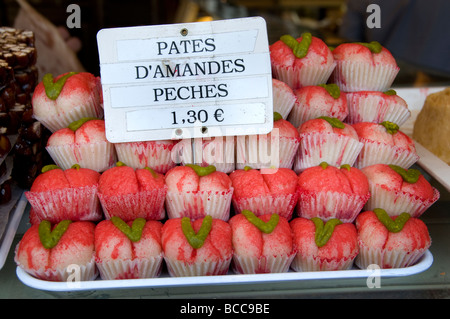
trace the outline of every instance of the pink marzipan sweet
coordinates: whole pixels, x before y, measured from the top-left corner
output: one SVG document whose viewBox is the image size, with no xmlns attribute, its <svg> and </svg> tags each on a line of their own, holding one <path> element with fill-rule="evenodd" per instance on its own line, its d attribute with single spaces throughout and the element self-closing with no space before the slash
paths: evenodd
<svg viewBox="0 0 450 319">
<path fill-rule="evenodd" d="M 134 220 L 139 217 L 149 220 L 160 220 L 165 217 L 164 202 L 167 191 L 167 187 L 165 183 L 165 178 L 163 174 L 152 172 L 146 169 L 136 169 L 126 166 L 117 166 L 109 169 L 102 173 L 99 180 L 99 184 L 98 195 L 106 217 L 108 219 L 115 215 L 126 221 Z"/>
<path fill-rule="evenodd" d="M 431 239 L 426 224 L 418 218 L 411 217 L 405 224 L 402 230 L 396 233 L 389 231 L 378 218 L 373 211 L 365 211 L 358 216 L 355 223 L 358 231 L 358 243 L 360 248 L 360 252 L 355 261 L 358 267 L 365 269 L 372 264 L 377 264 L 381 269 L 392 268 L 399 268 L 411 266 L 420 258 L 431 245 Z M 392 217 L 394 221 L 398 217 Z"/>
<path fill-rule="evenodd" d="M 195 219 L 210 215 L 216 218 L 227 221 L 229 217 L 232 194 L 234 190 L 229 176 L 225 172 L 216 171 L 204 176 L 199 176 L 194 169 L 188 166 L 176 166 L 167 172 L 165 176 L 168 191 L 166 199 L 166 206 L 169 218 L 176 218 L 186 216 Z"/>
<path fill-rule="evenodd" d="M 102 219 L 102 214 L 97 196 L 98 184 L 100 174 L 93 170 L 85 168 L 72 168 L 65 170 L 58 168 L 54 168 L 38 175 L 31 187 L 25 194 L 32 207 L 32 211 L 30 214 L 30 221 L 34 224 L 44 220 L 48 220 L 54 223 L 60 222 L 61 220 L 68 219 L 76 221 L 82 220 L 96 221 Z"/>
<path fill-rule="evenodd" d="M 93 261 L 94 255 L 94 223 L 85 221 L 79 221 L 70 223 L 67 230 L 62 236 L 56 246 L 50 249 L 44 248 L 41 242 L 38 231 L 39 225 L 32 225 L 26 232 L 16 248 L 15 262 L 28 273 L 40 279 L 52 281 L 64 281 L 73 272 L 65 269 L 71 265 L 78 265 L 80 268 L 80 276 L 81 280 L 93 280 L 98 275 Z"/>
<path fill-rule="evenodd" d="M 396 94 L 385 94 L 384 92 L 376 91 L 360 91 L 356 92 L 347 92 L 347 98 L 349 113 L 345 121 L 350 124 L 353 124 L 361 122 L 368 122 L 381 123 L 384 121 L 389 121 L 395 123 L 400 126 L 405 123 L 411 115 L 411 113 L 405 100 Z"/>
<path fill-rule="evenodd" d="M 287 84 L 282 81 L 272 78 L 273 100 L 273 112 L 277 112 L 281 115 L 283 119 L 287 119 L 288 116 L 291 110 L 294 105 L 296 98 L 292 90 Z"/>
<path fill-rule="evenodd" d="M 105 120 L 93 119 L 87 121 L 74 131 L 69 128 L 63 128 L 58 130 L 51 135 L 47 142 L 46 149 L 57 165 L 65 169 L 69 168 L 75 164 L 79 164 L 80 166 L 102 172 L 111 167 L 116 162 L 116 157 L 114 145 L 107 140 L 105 132 Z"/>
<path fill-rule="evenodd" d="M 433 203 L 437 201 L 440 195 L 438 190 L 433 187 L 425 178 L 421 173 L 416 183 L 410 183 L 404 180 L 401 175 L 386 164 L 374 164 L 360 169 L 368 178 L 371 197 L 364 208 L 367 210 L 372 210 L 376 208 L 382 208 L 386 210 L 390 216 L 395 216 L 405 212 L 409 213 L 412 217 L 420 217 Z"/>
<path fill-rule="evenodd" d="M 34 116 L 45 126 L 53 133 L 59 129 L 67 127 L 70 123 L 84 117 L 95 117 L 99 118 L 103 117 L 102 96 L 102 92 L 100 78 L 86 72 L 80 72 L 69 77 L 56 100 L 49 99 L 46 94 L 43 82 L 40 82 L 36 87 L 33 94 L 32 103 Z M 61 74 L 55 80 L 66 74 Z"/>
<path fill-rule="evenodd" d="M 365 143 L 355 163 L 356 167 L 361 168 L 375 164 L 393 164 L 398 165 L 404 168 L 408 168 L 414 164 L 419 158 L 416 152 L 414 141 L 404 133 L 399 130 L 392 134 L 381 124 L 369 122 L 360 122 L 352 125 L 359 137 L 360 142 Z"/>
<path fill-rule="evenodd" d="M 290 219 L 298 198 L 297 187 L 297 176 L 293 170 L 286 168 L 280 168 L 278 169 L 267 169 L 259 170 L 255 169 L 243 170 L 237 170 L 230 174 L 230 178 L 234 189 L 233 199 L 232 202 L 237 213 L 241 212 L 244 208 L 251 211 L 258 216 L 270 213 L 277 213 L 285 218 Z"/>
<path fill-rule="evenodd" d="M 339 97 L 336 99 L 329 94 L 326 89 L 320 86 L 308 86 L 295 90 L 294 93 L 297 99 L 288 117 L 288 119 L 297 129 L 306 121 L 317 118 L 321 116 L 326 116 L 336 118 L 342 121 L 348 116 L 348 108 L 346 94 L 341 91 Z"/>
<path fill-rule="evenodd" d="M 353 222 L 357 215 L 362 209 L 364 205 L 370 197 L 368 180 L 366 176 L 358 169 L 354 167 L 345 167 L 339 168 L 329 165 L 324 165 L 324 167 L 318 166 L 308 168 L 299 174 L 298 182 L 299 188 L 299 203 L 297 207 L 297 213 L 299 217 L 309 218 L 318 217 L 325 221 L 333 218 L 337 218 L 344 222 Z"/>
<path fill-rule="evenodd" d="M 264 273 L 285 272 L 289 269 L 294 253 L 291 231 L 287 219 L 280 216 L 278 224 L 271 233 L 267 234 L 262 232 L 254 225 L 242 214 L 237 214 L 230 219 L 229 223 L 232 230 L 232 238 L 234 254 L 234 271 L 241 274 L 256 273 Z M 272 214 L 265 214 L 258 217 L 264 222 L 268 222 Z"/>
<path fill-rule="evenodd" d="M 146 221 L 140 240 L 136 242 L 132 241 L 109 220 L 103 220 L 95 227 L 95 257 L 96 263 L 100 270 L 100 274 L 103 279 L 111 280 L 118 279 L 153 278 L 158 276 L 160 272 L 163 259 L 162 253 L 161 236 L 162 223 L 158 221 Z M 127 225 L 132 226 L 132 221 L 129 221 Z"/>
<path fill-rule="evenodd" d="M 302 58 L 297 58 L 289 47 L 281 40 L 275 42 L 269 47 L 270 51 L 272 69 L 273 77 L 282 81 L 289 85 L 292 89 L 296 89 L 300 87 L 311 85 L 316 85 L 322 83 L 326 83 L 335 66 L 334 57 L 327 45 L 320 39 L 313 36 L 306 56 Z M 301 37 L 296 40 L 300 42 L 303 38 Z"/>
<path fill-rule="evenodd" d="M 169 272 L 170 276 L 188 276 L 211 275 L 223 275 L 227 273 L 233 255 L 231 226 L 223 220 L 213 218 L 211 229 L 202 246 L 196 249 L 191 246 L 185 236 L 182 230 L 181 223 L 182 218 L 174 218 L 166 221 L 162 228 L 161 237 L 164 256 Z M 202 225 L 203 217 L 191 222 L 193 230 L 197 233 Z"/>
<path fill-rule="evenodd" d="M 351 223 L 345 223 L 335 226 L 333 233 L 327 243 L 321 247 L 317 246 L 315 239 L 315 235 L 316 229 L 314 223 L 309 219 L 299 217 L 294 219 L 289 223 L 292 230 L 294 247 L 297 252 L 291 267 L 296 271 L 326 271 L 345 270 L 351 268 L 354 260 L 359 252 L 358 241 L 356 227 Z"/>
<path fill-rule="evenodd" d="M 368 47 L 358 43 L 345 43 L 339 45 L 332 51 L 335 60 L 337 64 L 330 78 L 331 82 L 338 84 L 342 91 L 348 92 L 365 91 L 363 90 L 374 91 L 385 91 L 389 89 L 399 71 L 397 64 L 391 53 L 387 49 L 383 47 L 379 53 L 372 53 Z"/>
</svg>

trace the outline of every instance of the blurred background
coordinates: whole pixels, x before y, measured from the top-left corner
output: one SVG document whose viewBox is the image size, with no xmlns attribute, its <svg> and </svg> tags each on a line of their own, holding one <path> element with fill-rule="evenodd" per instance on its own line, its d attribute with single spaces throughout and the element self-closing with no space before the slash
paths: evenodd
<svg viewBox="0 0 450 319">
<path fill-rule="evenodd" d="M 286 34 L 299 37 L 303 31 L 308 31 L 322 39 L 330 46 L 336 46 L 343 42 L 377 40 L 392 52 L 400 67 L 400 72 L 392 86 L 441 86 L 450 84 L 450 38 L 447 34 L 450 30 L 450 23 L 447 16 L 450 11 L 450 0 L 383 0 L 379 1 L 353 0 L 164 0 L 129 0 L 125 1 L 113 0 L 27 0 L 30 6 L 55 26 L 59 34 L 73 51 L 84 69 L 98 75 L 99 67 L 96 34 L 102 28 L 163 24 L 260 16 L 266 19 L 270 45 L 278 40 L 281 35 Z M 9 0 L 0 0 L 0 26 L 15 26 L 23 1 Z M 70 4 L 78 4 L 81 14 L 80 27 L 67 28 L 67 20 L 72 11 L 67 11 Z M 47 54 L 39 54 L 38 63 L 48 63 L 53 58 Z M 380 8 L 378 17 L 367 9 L 370 4 L 377 4 Z M 367 23 L 368 19 L 373 22 L 377 18 L 378 27 L 369 28 Z M 22 18 L 21 27 L 28 19 Z"/>
</svg>

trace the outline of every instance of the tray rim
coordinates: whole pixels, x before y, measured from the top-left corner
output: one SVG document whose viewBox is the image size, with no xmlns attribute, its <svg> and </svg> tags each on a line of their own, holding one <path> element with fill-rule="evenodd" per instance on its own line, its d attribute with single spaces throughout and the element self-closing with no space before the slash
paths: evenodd
<svg viewBox="0 0 450 319">
<path fill-rule="evenodd" d="M 17 276 L 22 283 L 32 288 L 49 291 L 60 292 L 83 291 L 113 289 L 152 288 L 184 287 L 189 286 L 203 286 L 239 284 L 251 284 L 305 280 L 345 279 L 360 278 L 374 276 L 374 270 L 366 270 L 356 269 L 333 271 L 297 272 L 291 271 L 283 273 L 259 274 L 231 274 L 215 276 L 168 277 L 164 277 L 140 279 L 103 280 L 99 277 L 95 280 L 90 281 L 68 282 L 56 282 L 48 281 L 36 278 L 28 274 L 21 268 L 17 265 L 16 270 Z M 387 269 L 379 269 L 377 273 L 381 278 L 386 277 L 403 277 L 421 273 L 429 268 L 433 262 L 433 255 L 428 249 L 418 262 L 412 266 L 403 268 Z"/>
</svg>

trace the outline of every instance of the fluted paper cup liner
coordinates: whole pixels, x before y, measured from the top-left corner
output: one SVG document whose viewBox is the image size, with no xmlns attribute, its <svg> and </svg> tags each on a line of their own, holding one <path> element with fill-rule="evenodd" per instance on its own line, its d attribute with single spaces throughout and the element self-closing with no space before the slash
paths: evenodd
<svg viewBox="0 0 450 319">
<path fill-rule="evenodd" d="M 344 223 L 352 223 L 361 211 L 371 194 L 369 193 L 365 195 L 349 194 L 329 191 L 313 192 L 302 190 L 301 189 L 297 207 L 297 213 L 299 217 L 310 219 L 314 217 L 319 217 L 325 222 L 333 218 L 338 218 Z"/>
<path fill-rule="evenodd" d="M 232 259 L 232 255 L 230 257 L 222 260 L 216 261 L 205 261 L 201 262 L 189 263 L 164 257 L 168 270 L 170 276 L 174 277 L 197 276 L 204 276 L 225 275 L 227 274 Z"/>
<path fill-rule="evenodd" d="M 273 112 L 277 112 L 281 115 L 283 119 L 287 119 L 287 118 L 293 107 L 296 99 L 295 95 L 291 92 L 291 94 L 289 94 L 283 90 L 277 89 L 274 86 L 273 93 Z"/>
<path fill-rule="evenodd" d="M 401 191 L 396 191 L 388 190 L 377 184 L 369 183 L 369 189 L 371 196 L 365 205 L 363 210 L 372 211 L 377 208 L 383 208 L 391 217 L 400 215 L 401 213 L 405 212 L 416 218 L 420 217 L 429 207 L 439 199 L 440 195 L 439 191 L 433 187 L 434 196 L 428 200 L 423 200 L 412 194 Z"/>
<path fill-rule="evenodd" d="M 358 157 L 355 162 L 354 166 L 360 169 L 365 167 L 376 164 L 388 164 L 397 165 L 405 169 L 407 169 L 420 159 L 416 153 L 409 150 L 390 145 L 361 138 L 360 140 L 364 145 Z"/>
<path fill-rule="evenodd" d="M 305 65 L 300 68 L 296 68 L 280 66 L 272 64 L 272 71 L 273 77 L 284 82 L 288 85 L 294 90 L 302 87 L 327 83 L 327 82 L 336 66 L 336 61 L 331 64 L 327 65 Z"/>
<path fill-rule="evenodd" d="M 141 191 L 137 193 L 131 194 L 107 195 L 98 192 L 98 196 L 106 218 L 109 219 L 113 216 L 119 217 L 125 221 L 131 221 L 137 218 L 143 218 L 147 220 L 161 220 L 165 218 L 165 213 L 164 204 L 167 191 L 167 186 L 147 191 Z"/>
<path fill-rule="evenodd" d="M 56 164 L 57 165 L 64 170 L 71 168 L 74 164 L 78 164 L 82 167 L 91 169 L 98 172 L 102 172 L 114 166 L 117 161 L 116 156 L 116 152 L 113 144 L 106 141 L 105 142 L 101 142 L 86 144 L 76 144 L 52 146 L 47 146 L 46 149 Z"/>
<path fill-rule="evenodd" d="M 53 133 L 60 129 L 68 127 L 70 123 L 71 123 L 85 117 L 92 117 L 100 119 L 103 118 L 104 111 L 101 103 L 98 102 L 98 96 L 95 94 L 91 94 L 90 96 L 84 104 L 80 104 L 75 107 L 69 112 L 59 113 L 56 115 L 48 117 L 44 117 L 34 116 L 34 118 Z"/>
<path fill-rule="evenodd" d="M 43 192 L 34 192 L 28 191 L 24 194 L 32 207 L 33 213 L 33 218 L 38 221 L 47 220 L 53 223 L 58 223 L 63 220 L 82 221 L 99 221 L 103 216 L 99 201 L 97 196 L 98 190 L 96 185 L 76 188 L 59 189 Z"/>
<path fill-rule="evenodd" d="M 292 261 L 295 256 L 295 252 L 288 255 L 270 256 L 261 256 L 257 257 L 233 255 L 233 259 L 232 268 L 235 273 L 240 274 L 250 274 L 273 273 L 282 273 L 288 271 Z"/>
<path fill-rule="evenodd" d="M 16 264 L 25 271 L 25 272 L 38 279 L 49 281 L 62 282 L 66 281 L 68 285 L 76 285 L 77 282 L 82 281 L 90 281 L 96 279 L 99 273 L 95 263 L 94 255 L 90 261 L 84 265 L 72 264 L 62 269 L 27 269 L 22 265 L 15 259 Z M 17 251 L 17 245 L 16 248 Z"/>
<path fill-rule="evenodd" d="M 245 198 L 241 198 L 233 197 L 232 202 L 234 209 L 236 213 L 241 213 L 243 209 L 252 211 L 256 216 L 261 216 L 267 214 L 277 214 L 289 220 L 291 219 L 294 210 L 297 204 L 299 196 L 298 191 L 293 194 L 273 195 L 263 195 L 255 197 Z"/>
<path fill-rule="evenodd" d="M 399 67 L 395 66 L 381 64 L 373 65 L 370 63 L 366 63 L 351 61 L 338 61 L 334 70 L 331 76 L 331 81 L 339 86 L 341 90 L 345 92 L 368 91 L 385 91 L 390 88 L 399 71 Z"/>
<path fill-rule="evenodd" d="M 326 162 L 330 165 L 338 167 L 344 164 L 347 164 L 353 166 L 364 144 L 348 136 L 345 136 L 332 133 L 308 133 L 300 135 L 301 139 L 299 148 L 295 159 L 294 170 L 297 174 L 310 167 L 317 166 L 322 162 Z"/>
<path fill-rule="evenodd" d="M 145 259 L 121 260 L 101 261 L 96 258 L 96 264 L 99 270 L 101 279 L 106 280 L 129 279 L 154 278 L 160 276 L 163 260 L 163 256 L 162 254 L 158 256 L 153 256 Z"/>
<path fill-rule="evenodd" d="M 168 191 L 166 198 L 166 206 L 168 218 L 173 218 L 188 217 L 191 219 L 197 219 L 205 217 L 206 215 L 210 215 L 214 218 L 220 219 L 228 222 L 230 216 L 231 202 L 234 188 L 230 188 L 228 191 L 222 192 L 205 191 L 191 192 L 176 192 Z"/>
<path fill-rule="evenodd" d="M 236 142 L 236 169 L 244 169 L 247 165 L 255 169 L 270 168 L 287 168 L 292 169 L 295 158 L 300 142 L 300 138 L 280 137 L 273 137 L 262 135 L 257 136 L 254 135 L 250 136 L 238 136 Z"/>
<path fill-rule="evenodd" d="M 172 151 L 173 145 L 167 144 L 158 144 L 135 142 L 137 143 L 116 143 L 114 144 L 118 160 L 135 169 L 141 169 L 147 167 L 151 168 L 159 173 L 164 174 L 176 165 L 176 163 L 172 161 Z"/>
<path fill-rule="evenodd" d="M 411 115 L 411 113 L 407 107 L 404 107 L 395 103 L 389 103 L 380 96 L 378 95 L 366 95 L 362 96 L 355 92 L 347 93 L 347 97 L 349 113 L 345 121 L 350 124 L 352 124 L 363 122 L 382 123 L 384 121 L 389 121 L 398 124 L 400 127 Z"/>
<path fill-rule="evenodd" d="M 297 272 L 323 271 L 328 271 L 347 270 L 352 268 L 355 259 L 357 254 L 343 258 L 338 260 L 332 259 L 321 259 L 314 256 L 305 256 L 297 254 L 293 260 L 291 266 L 292 269 Z"/>
<path fill-rule="evenodd" d="M 355 265 L 361 269 L 367 269 L 371 265 L 378 265 L 381 269 L 400 268 L 408 267 L 414 265 L 424 254 L 429 247 L 419 249 L 412 251 L 396 250 L 392 250 L 377 248 L 367 247 L 363 242 L 359 241 L 360 252 L 355 260 Z"/>
</svg>

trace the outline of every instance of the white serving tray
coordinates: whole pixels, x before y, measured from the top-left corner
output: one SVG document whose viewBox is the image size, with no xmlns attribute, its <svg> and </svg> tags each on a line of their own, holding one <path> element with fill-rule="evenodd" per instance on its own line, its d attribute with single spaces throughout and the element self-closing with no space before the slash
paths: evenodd
<svg viewBox="0 0 450 319">
<path fill-rule="evenodd" d="M 413 275 L 420 273 L 428 269 L 433 264 L 433 256 L 428 249 L 424 255 L 415 265 L 404 268 L 388 269 L 368 270 L 354 269 L 338 271 L 296 272 L 291 271 L 286 273 L 260 274 L 241 275 L 230 273 L 226 275 L 214 276 L 178 277 L 171 277 L 166 273 L 161 274 L 159 278 L 139 279 L 107 280 L 98 279 L 91 281 L 65 282 L 54 282 L 42 280 L 31 276 L 18 266 L 16 269 L 16 274 L 21 282 L 30 287 L 41 290 L 61 292 L 112 289 L 147 288 L 177 287 L 207 285 L 251 284 L 275 282 L 286 282 L 302 280 L 348 279 L 353 278 L 367 278 L 376 276 L 385 277 L 397 277 Z"/>
</svg>

